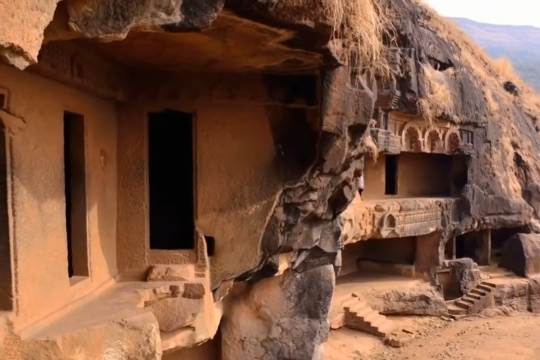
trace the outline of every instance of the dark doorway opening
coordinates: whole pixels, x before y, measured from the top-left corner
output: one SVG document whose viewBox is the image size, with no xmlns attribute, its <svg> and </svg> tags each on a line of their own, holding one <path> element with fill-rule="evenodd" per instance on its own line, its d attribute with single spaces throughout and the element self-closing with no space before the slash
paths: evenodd
<svg viewBox="0 0 540 360">
<path fill-rule="evenodd" d="M 163 112 L 149 114 L 148 131 L 149 172 L 150 222 L 150 248 L 167 250 L 194 249 L 194 202 L 193 119 L 191 114 L 175 111 L 165 111 Z"/>
<path fill-rule="evenodd" d="M 398 183 L 397 175 L 398 173 L 398 155 L 387 155 L 385 158 L 385 195 L 397 195 L 398 191 L 397 185 Z"/>
<path fill-rule="evenodd" d="M 455 241 L 456 257 L 459 258 L 468 258 L 472 259 L 480 265 L 489 265 L 491 260 L 490 251 L 491 253 L 491 234 L 490 230 L 483 230 L 479 231 L 475 231 L 463 234 L 457 237 Z"/>
<path fill-rule="evenodd" d="M 9 233 L 8 200 L 7 166 L 6 133 L 2 125 L 0 133 L 0 311 L 7 311 L 12 310 L 13 306 L 11 255 Z"/>
<path fill-rule="evenodd" d="M 474 260 L 476 259 L 477 237 L 470 233 L 469 233 L 458 236 L 456 239 L 456 258 L 470 258 Z"/>
<path fill-rule="evenodd" d="M 452 196 L 459 196 L 468 182 L 468 167 L 469 157 L 462 155 L 452 155 L 451 170 L 451 189 L 450 189 Z"/>
<path fill-rule="evenodd" d="M 86 187 L 85 154 L 84 117 L 76 113 L 64 112 L 64 159 L 66 215 L 67 246 L 68 252 L 68 273 L 70 277 L 77 276 L 89 276 L 88 255 L 87 226 L 86 217 Z"/>
<path fill-rule="evenodd" d="M 207 250 L 207 255 L 210 256 L 214 256 L 215 254 L 215 238 L 212 236 L 205 235 L 205 238 Z"/>
<path fill-rule="evenodd" d="M 502 261 L 503 250 L 507 241 L 513 236 L 520 233 L 530 233 L 530 230 L 524 226 L 522 227 L 508 228 L 504 228 L 492 230 L 492 249 L 491 254 L 493 263 L 498 264 Z"/>
<path fill-rule="evenodd" d="M 445 245 L 445 259 L 450 260 L 455 258 L 455 252 L 456 254 L 455 247 L 455 238 L 450 238 L 452 239 L 448 239 Z"/>
</svg>

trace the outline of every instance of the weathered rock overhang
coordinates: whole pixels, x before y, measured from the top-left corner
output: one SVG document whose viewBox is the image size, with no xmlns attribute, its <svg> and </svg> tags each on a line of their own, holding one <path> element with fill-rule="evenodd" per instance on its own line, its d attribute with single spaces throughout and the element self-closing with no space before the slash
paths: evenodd
<svg viewBox="0 0 540 360">
<path fill-rule="evenodd" d="M 353 70 L 340 65 L 335 52 L 329 51 L 328 45 L 333 33 L 331 22 L 318 6 L 300 21 L 293 16 L 287 18 L 288 11 L 236 1 L 174 2 L 167 3 L 147 1 L 130 4 L 112 0 L 87 2 L 68 0 L 48 10 L 47 15 L 53 21 L 43 28 L 43 45 L 39 59 L 28 50 L 27 63 L 39 63 L 31 67 L 31 71 L 106 98 L 121 102 L 146 96 L 153 88 L 170 96 L 175 80 L 188 73 L 191 79 L 198 78 L 198 74 L 226 74 L 229 78 L 262 75 L 271 98 L 266 104 L 319 111 L 319 121 L 313 126 L 315 149 L 309 149 L 310 155 L 297 159 L 281 159 L 286 168 L 283 189 L 269 218 L 261 246 L 263 254 L 259 268 L 265 268 L 277 254 L 285 252 L 301 253 L 296 268 L 311 251 L 316 260 L 313 266 L 335 263 L 340 247 L 337 217 L 354 197 L 361 172 L 363 151 L 359 147 L 363 130 L 372 116 L 376 94 L 375 85 L 366 81 L 352 81 Z M 283 124 L 278 124 L 273 128 L 276 145 L 288 141 Z M 139 86 L 138 79 L 153 80 L 155 87 Z M 243 278 L 250 277 L 255 269 L 245 268 Z"/>
</svg>

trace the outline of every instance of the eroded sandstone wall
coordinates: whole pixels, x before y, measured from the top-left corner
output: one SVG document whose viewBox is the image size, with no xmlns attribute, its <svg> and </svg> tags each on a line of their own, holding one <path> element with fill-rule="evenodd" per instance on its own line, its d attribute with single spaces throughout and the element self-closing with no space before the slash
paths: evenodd
<svg viewBox="0 0 540 360">
<path fill-rule="evenodd" d="M 536 225 L 540 203 L 540 174 L 535 157 L 540 149 L 538 111 L 531 108 L 526 91 L 510 93 L 504 90 L 505 79 L 461 34 L 447 27 L 445 23 L 413 0 L 379 1 L 378 16 L 392 22 L 386 37 L 374 37 L 375 49 L 388 48 L 401 55 L 397 71 L 374 75 L 387 59 L 378 56 L 380 63 L 361 62 L 374 56 L 360 56 L 351 62 L 350 51 L 370 44 L 342 38 L 332 28 L 344 25 L 330 16 L 332 2 L 262 2 L 230 1 L 226 4 L 227 10 L 263 24 L 297 30 L 296 37 L 288 39 L 291 46 L 324 55 L 324 64 L 313 71 L 321 76 L 320 112 L 313 130 L 318 135 L 315 155 L 303 169 L 283 181 L 276 173 L 274 161 L 279 153 L 270 111 L 263 92 L 261 104 L 248 98 L 266 87 L 237 82 L 248 94 L 240 105 L 228 94 L 233 86 L 211 90 L 229 97 L 225 103 L 189 98 L 190 87 L 176 78 L 167 78 L 169 88 L 150 99 L 139 98 L 125 104 L 119 126 L 119 211 L 118 244 L 121 269 L 143 272 L 149 263 L 191 261 L 192 253 L 154 254 L 147 251 L 145 155 L 145 113 L 169 107 L 197 114 L 197 140 L 201 142 L 201 157 L 198 225 L 204 233 L 217 237 L 217 253 L 212 262 L 215 285 L 224 279 L 251 280 L 249 294 L 232 307 L 228 325 L 230 339 L 251 336 L 248 351 L 257 353 L 257 357 L 289 355 L 314 356 L 316 346 L 280 348 L 281 337 L 275 336 L 261 346 L 258 335 L 246 334 L 236 327 L 242 319 L 233 317 L 235 309 L 253 305 L 249 296 L 268 284 L 279 305 L 270 309 L 262 327 L 283 329 L 282 317 L 291 322 L 305 320 L 303 309 L 290 308 L 291 297 L 298 295 L 295 291 L 320 280 L 329 285 L 330 273 L 340 266 L 342 230 L 338 217 L 356 195 L 364 165 L 364 131 L 370 122 L 379 99 L 378 86 L 388 80 L 401 90 L 392 109 L 429 121 L 441 119 L 455 126 L 467 126 L 475 136 L 471 148 L 467 186 L 461 194 L 460 215 L 455 217 L 445 214 L 439 223 L 443 226 L 439 251 L 450 236 L 477 229 Z M 15 104 L 36 107 L 16 114 L 24 119 L 40 119 L 23 125 L 22 135 L 15 139 L 14 166 L 22 176 L 16 180 L 15 195 L 24 201 L 15 206 L 17 216 L 29 216 L 20 230 L 22 240 L 16 251 L 28 259 L 44 255 L 39 243 L 59 250 L 64 228 L 60 170 L 59 120 L 60 104 L 43 95 L 56 88 L 63 99 L 72 99 L 74 91 L 38 79 L 32 86 L 14 82 L 7 85 L 35 95 L 31 100 L 13 97 Z M 121 40 L 131 30 L 174 31 L 199 30 L 209 27 L 224 4 L 220 1 L 152 1 L 132 2 L 108 0 L 86 2 L 66 0 L 66 23 L 71 36 L 83 36 L 105 40 Z M 35 60 L 43 29 L 52 17 L 55 3 L 51 1 L 35 16 L 28 16 L 27 2 L 0 3 L 12 16 L 0 30 L 0 46 L 18 53 L 7 61 L 20 67 Z M 97 205 L 98 233 L 109 240 L 94 251 L 109 254 L 95 261 L 97 279 L 106 279 L 114 269 L 114 233 L 114 210 L 108 209 L 116 197 L 112 186 L 104 186 Z M 53 295 L 42 306 L 56 307 L 61 301 L 53 294 L 74 294 L 76 288 L 67 288 L 64 249 L 50 256 L 56 265 L 51 269 L 42 266 L 38 272 L 55 286 L 43 289 L 23 266 L 16 279 L 35 297 L 48 289 Z M 113 160 L 115 123 L 95 120 L 104 130 L 104 155 L 92 168 L 109 167 Z M 32 154 L 17 154 L 17 143 L 33 135 L 27 143 L 43 144 L 35 139 L 50 135 L 54 144 L 20 151 Z M 114 119 L 112 104 L 92 99 L 88 115 L 101 108 L 103 119 Z M 316 318 L 317 339 L 324 337 L 324 307 L 311 318 L 311 304 L 307 303 L 308 319 Z M 23 25 L 27 39 L 16 33 L 13 22 L 26 17 L 38 23 Z M 286 253 L 290 270 L 280 277 L 261 280 L 279 273 L 280 255 Z M 110 170 L 97 185 L 115 184 L 114 171 Z M 317 294 L 324 306 L 333 292 L 329 288 Z M 54 121 L 41 121 L 51 110 Z M 385 31 L 369 23 L 366 30 Z M 36 307 L 29 316 L 36 316 L 44 310 Z M 302 339 L 314 329 L 295 334 Z M 243 352 L 233 344 L 231 355 Z M 426 270 L 432 264 L 427 260 L 422 262 Z M 188 93 L 186 101 L 181 100 L 183 90 Z M 277 354 L 269 351 L 274 344 Z"/>
<path fill-rule="evenodd" d="M 0 25 L 0 57 L 15 66 L 22 69 L 32 63 L 36 63 L 38 54 L 42 44 L 44 31 L 52 20 L 59 0 L 46 0 L 42 1 L 26 0 L 16 1 L 4 0 L 0 2 L 0 11 L 3 15 Z"/>
<path fill-rule="evenodd" d="M 267 222 L 290 169 L 283 165 L 274 128 L 277 121 L 286 121 L 304 123 L 307 119 L 297 118 L 287 118 L 288 111 L 285 105 L 272 100 L 267 91 L 263 77 L 257 76 L 208 75 L 195 78 L 185 75 L 182 80 L 193 85 L 182 87 L 179 93 L 154 100 L 136 100 L 123 107 L 119 132 L 120 180 L 119 202 L 120 210 L 118 240 L 120 268 L 124 271 L 144 272 L 150 263 L 174 261 L 172 257 L 168 260 L 157 251 L 148 250 L 148 240 L 147 149 L 147 120 L 148 113 L 172 109 L 193 114 L 194 132 L 196 215 L 195 226 L 203 234 L 215 237 L 215 253 L 211 258 L 212 283 L 216 288 L 222 281 L 232 279 L 257 266 L 262 259 L 261 240 Z M 146 99 L 146 94 L 159 94 L 163 92 L 149 84 L 139 95 L 142 99 Z M 174 166 L 175 154 L 170 154 L 171 170 Z M 190 177 L 190 169 L 173 169 L 184 172 Z M 185 261 L 190 261 L 189 255 L 186 251 Z"/>
<path fill-rule="evenodd" d="M 0 65 L 0 86 L 9 90 L 9 114 L 1 113 L 0 118 L 7 117 L 17 119 L 8 124 L 11 195 L 11 239 L 14 251 L 15 307 L 18 316 L 16 325 L 22 326 L 60 309 L 64 306 L 96 289 L 112 278 L 117 273 L 116 258 L 116 181 L 117 177 L 116 154 L 116 108 L 114 104 L 28 73 L 24 73 L 5 65 Z M 86 150 L 86 188 L 90 278 L 72 285 L 68 276 L 64 180 L 64 160 L 63 127 L 64 110 L 84 115 Z"/>
</svg>

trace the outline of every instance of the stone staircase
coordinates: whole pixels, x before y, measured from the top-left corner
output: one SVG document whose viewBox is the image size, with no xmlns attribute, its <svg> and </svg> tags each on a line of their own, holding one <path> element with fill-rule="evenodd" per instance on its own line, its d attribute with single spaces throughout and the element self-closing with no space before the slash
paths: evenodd
<svg viewBox="0 0 540 360">
<path fill-rule="evenodd" d="M 489 307 L 494 305 L 494 292 L 496 285 L 487 281 L 483 281 L 458 300 L 453 301 L 448 303 L 448 310 L 450 315 L 461 316 L 472 314 L 476 314 Z"/>
<path fill-rule="evenodd" d="M 395 329 L 395 325 L 384 316 L 380 315 L 377 311 L 373 310 L 368 304 L 358 298 L 353 296 L 342 303 L 344 311 L 344 325 L 349 328 L 366 332 L 381 337 L 388 337 Z"/>
</svg>

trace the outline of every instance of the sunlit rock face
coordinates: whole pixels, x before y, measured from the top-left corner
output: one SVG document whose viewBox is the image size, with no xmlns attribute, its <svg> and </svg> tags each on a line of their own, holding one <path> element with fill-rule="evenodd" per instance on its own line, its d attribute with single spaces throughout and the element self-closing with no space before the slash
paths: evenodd
<svg viewBox="0 0 540 360">
<path fill-rule="evenodd" d="M 377 269 L 396 258 L 407 263 L 386 267 L 439 285 L 439 267 L 473 274 L 457 278 L 459 291 L 467 292 L 478 280 L 474 260 L 444 262 L 445 258 L 476 257 L 475 262 L 490 262 L 489 243 L 499 239 L 497 232 L 540 232 L 540 172 L 536 157 L 540 149 L 540 104 L 523 84 L 500 73 L 482 53 L 435 15 L 414 0 L 372 1 L 116 0 L 0 1 L 0 57 L 25 73 L 1 65 L 0 89 L 4 99 L 0 117 L 10 139 L 13 190 L 17 215 L 14 228 L 16 243 L 16 315 L 13 323 L 26 325 L 99 290 L 101 285 L 130 279 L 142 300 L 135 308 L 143 312 L 124 339 L 119 323 L 104 320 L 104 331 L 120 343 L 126 342 L 128 356 L 145 346 L 144 358 L 160 358 L 161 352 L 194 346 L 215 336 L 223 309 L 222 346 L 224 359 L 318 359 L 328 332 L 327 314 L 340 270 Z M 148 249 L 148 204 L 147 114 L 169 108 L 196 114 L 193 135 L 197 171 L 194 226 L 198 235 L 196 247 L 175 252 Z M 68 249 L 58 241 L 66 234 L 61 112 L 78 110 L 87 112 L 89 174 L 89 193 L 92 280 L 75 292 L 64 272 Z M 417 291 L 388 293 L 376 309 L 389 314 L 444 314 L 444 302 L 430 285 Z M 539 251 L 533 236 L 519 236 L 525 259 L 534 274 Z M 105 352 L 102 338 L 93 326 L 88 332 L 99 345 L 94 348 L 79 333 L 69 341 L 80 342 L 91 356 Z M 56 295 L 34 307 L 38 285 Z M 49 252 L 51 264 L 41 264 L 38 272 L 26 265 Z M 71 355 L 71 351 L 57 352 L 62 336 L 50 340 L 51 354 Z M 359 249 L 362 262 L 346 246 L 370 242 L 367 249 Z M 6 330 L 18 350 L 26 351 L 19 337 Z M 459 247 L 470 238 L 479 245 L 471 251 Z M 11 284 L 1 287 L 11 305 Z M 500 296 L 510 303 L 512 288 Z M 536 298 L 537 286 L 531 282 L 529 292 Z M 392 157 L 400 157 L 401 167 L 392 165 Z M 36 162 L 36 153 L 51 162 Z M 10 273 L 4 260 L 0 273 Z M 393 182 L 385 173 L 395 172 Z"/>
</svg>

